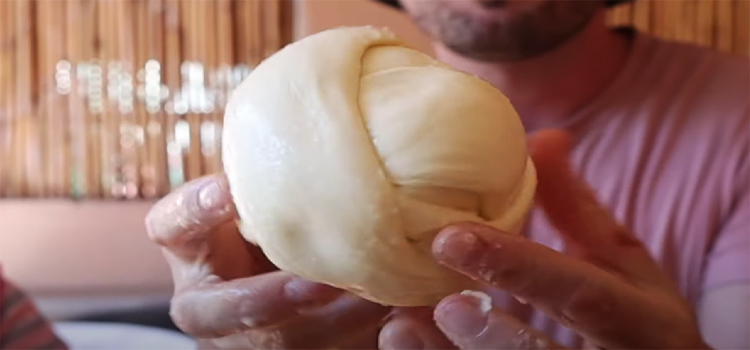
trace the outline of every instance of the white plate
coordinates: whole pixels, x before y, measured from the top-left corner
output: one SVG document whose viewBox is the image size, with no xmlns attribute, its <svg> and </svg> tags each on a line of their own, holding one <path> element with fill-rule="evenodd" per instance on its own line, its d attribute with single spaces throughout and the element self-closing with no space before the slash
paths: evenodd
<svg viewBox="0 0 750 350">
<path fill-rule="evenodd" d="M 195 340 L 183 334 L 165 329 L 118 323 L 74 322 L 57 322 L 52 325 L 56 333 L 69 346 L 70 350 L 196 350 L 197 346 Z"/>
</svg>

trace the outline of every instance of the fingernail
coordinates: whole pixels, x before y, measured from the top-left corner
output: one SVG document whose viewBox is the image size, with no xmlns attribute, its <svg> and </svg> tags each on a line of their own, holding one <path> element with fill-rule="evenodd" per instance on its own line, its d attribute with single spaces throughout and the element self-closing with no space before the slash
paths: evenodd
<svg viewBox="0 0 750 350">
<path fill-rule="evenodd" d="M 284 295 L 286 299 L 298 304 L 302 307 L 313 307 L 323 305 L 328 303 L 343 293 L 343 290 L 338 289 L 328 285 L 317 283 L 295 276 L 283 286 Z"/>
<path fill-rule="evenodd" d="M 486 248 L 486 244 L 472 232 L 464 228 L 449 228 L 448 231 L 441 235 L 439 237 L 435 243 L 435 253 L 442 262 L 455 267 L 464 267 L 473 264 L 481 255 Z"/>
<path fill-rule="evenodd" d="M 217 180 L 212 179 L 205 183 L 201 184 L 198 194 L 198 203 L 201 208 L 207 210 L 211 210 L 226 207 L 229 200 L 227 191 L 223 187 L 221 183 Z"/>
<path fill-rule="evenodd" d="M 492 302 L 490 297 L 484 293 L 472 291 L 466 291 L 459 295 L 451 296 L 438 305 L 436 312 L 436 320 L 437 324 L 447 335 L 455 337 L 474 337 L 482 333 L 487 326 L 489 314 L 492 308 Z"/>
</svg>

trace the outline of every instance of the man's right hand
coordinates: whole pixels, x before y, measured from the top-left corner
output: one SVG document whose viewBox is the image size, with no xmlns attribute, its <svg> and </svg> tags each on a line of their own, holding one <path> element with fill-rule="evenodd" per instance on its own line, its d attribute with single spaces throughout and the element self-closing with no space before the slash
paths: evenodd
<svg viewBox="0 0 750 350">
<path fill-rule="evenodd" d="M 275 268 L 255 245 L 247 243 L 239 234 L 235 222 L 237 217 L 224 175 L 212 175 L 192 181 L 164 197 L 151 209 L 146 220 L 149 237 L 161 247 L 172 272 L 175 289 L 171 304 L 171 317 L 181 330 L 198 339 L 201 349 L 282 349 L 323 348 L 334 349 L 377 348 L 378 331 L 389 309 L 335 288 L 311 282 Z"/>
</svg>

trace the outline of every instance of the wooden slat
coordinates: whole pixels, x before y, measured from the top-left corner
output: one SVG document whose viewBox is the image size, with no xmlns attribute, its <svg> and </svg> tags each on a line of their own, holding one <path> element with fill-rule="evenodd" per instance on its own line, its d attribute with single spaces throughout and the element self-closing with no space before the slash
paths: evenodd
<svg viewBox="0 0 750 350">
<path fill-rule="evenodd" d="M 50 2 L 40 1 L 33 2 L 35 9 L 36 26 L 35 55 L 35 66 L 31 68 L 37 73 L 35 81 L 37 90 L 34 115 L 37 123 L 39 142 L 38 146 L 41 159 L 40 162 L 42 182 L 39 190 L 43 196 L 54 196 L 52 190 L 55 172 L 53 158 L 49 154 L 53 145 L 51 138 L 51 132 L 54 128 L 49 112 L 51 107 L 48 102 L 53 99 L 52 90 L 53 85 L 50 81 L 54 74 L 52 69 L 56 52 L 51 52 L 47 46 L 50 41 L 49 36 L 55 36 L 57 27 L 53 24 L 50 29 L 49 23 L 53 11 L 49 9 Z"/>
<path fill-rule="evenodd" d="M 89 197 L 99 198 L 104 196 L 104 188 L 102 179 L 103 169 L 103 150 L 100 145 L 102 125 L 101 110 L 105 92 L 104 68 L 105 64 L 101 59 L 101 34 L 99 28 L 101 20 L 100 0 L 83 0 L 84 11 L 83 17 L 89 20 L 81 20 L 81 35 L 83 36 L 82 55 L 91 59 L 89 63 L 84 63 L 85 73 L 83 77 L 86 89 L 84 93 L 86 98 L 85 113 L 87 139 L 86 144 L 88 157 L 87 175 L 88 183 L 85 190 Z"/>
<path fill-rule="evenodd" d="M 685 19 L 690 17 L 686 14 L 689 10 L 689 0 L 671 0 L 669 1 L 657 1 L 654 3 L 659 5 L 660 12 L 656 14 L 662 23 L 662 34 L 664 38 L 674 40 L 683 41 L 686 35 L 685 28 Z"/>
<path fill-rule="evenodd" d="M 735 2 L 734 15 L 734 21 L 735 31 L 733 51 L 734 53 L 745 56 L 750 55 L 750 1 L 744 0 L 738 0 Z"/>
<path fill-rule="evenodd" d="M 167 174 L 166 160 L 165 117 L 162 111 L 160 102 L 156 109 L 144 110 L 143 127 L 145 132 L 147 164 L 142 169 L 143 186 L 141 192 L 145 198 L 152 198 L 168 189 L 166 178 Z M 141 45 L 145 45 L 143 56 L 144 61 L 142 66 L 145 70 L 146 61 L 151 61 L 150 70 L 159 80 L 159 85 L 163 84 L 164 74 L 164 26 L 163 22 L 165 10 L 162 0 L 139 1 L 146 6 L 142 9 L 146 12 L 142 16 L 143 26 L 140 30 L 139 39 Z M 145 103 L 140 105 L 145 108 Z"/>
<path fill-rule="evenodd" d="M 14 64 L 13 24 L 14 4 L 10 1 L 0 1 L 0 197 L 8 196 L 13 185 L 11 181 L 12 138 L 13 136 L 12 130 L 13 126 L 12 111 L 12 94 L 13 86 L 11 85 L 14 80 L 13 74 Z"/>
<path fill-rule="evenodd" d="M 15 108 L 19 122 L 16 126 L 22 160 L 15 178 L 23 179 L 20 188 L 20 194 L 36 197 L 44 194 L 44 185 L 41 148 L 39 122 L 36 113 L 36 78 L 34 61 L 35 55 L 35 44 L 36 38 L 32 33 L 35 17 L 34 2 L 30 1 L 19 0 L 15 2 L 16 8 L 16 85 L 16 104 Z"/>
<path fill-rule="evenodd" d="M 229 95 L 232 83 L 231 80 L 231 72 L 234 61 L 235 50 L 234 39 L 234 8 L 232 0 L 217 0 L 216 16 L 217 38 L 217 53 L 216 62 L 218 70 L 217 74 L 218 78 L 219 98 L 217 107 L 225 105 Z M 213 121 L 215 126 L 214 146 L 213 144 L 215 162 L 212 171 L 220 171 L 222 167 L 221 160 L 221 133 L 223 122 L 223 108 L 217 108 L 213 116 Z"/>
<path fill-rule="evenodd" d="M 624 3 L 626 4 L 621 4 L 613 8 L 609 11 L 609 24 L 612 26 L 624 26 L 632 24 L 633 18 L 633 11 L 632 4 L 628 3 Z"/>
<path fill-rule="evenodd" d="M 0 65 L 4 67 L 6 81 L 0 83 L 5 86 L 2 94 L 4 95 L 3 112 L 6 116 L 8 130 L 4 134 L 9 137 L 6 139 L 8 158 L 4 158 L 7 163 L 5 167 L 7 186 L 3 195 L 13 197 L 22 195 L 25 184 L 25 180 L 23 176 L 24 145 L 22 137 L 21 123 L 16 102 L 18 98 L 16 89 L 17 69 L 16 61 L 19 48 L 17 42 L 18 38 L 17 11 L 17 0 L 4 2 L 5 10 L 0 16 L 4 20 L 0 25 L 4 27 L 7 42 L 3 46 L 3 61 Z"/>
<path fill-rule="evenodd" d="M 186 38 L 185 42 L 188 44 L 186 48 L 186 60 L 192 63 L 188 68 L 188 77 L 191 81 L 189 88 L 192 93 L 190 93 L 190 111 L 184 118 L 187 128 L 185 134 L 189 136 L 189 143 L 183 155 L 185 164 L 185 180 L 189 181 L 200 176 L 202 172 L 203 165 L 200 147 L 200 121 L 201 117 L 198 111 L 202 96 L 201 92 L 193 83 L 198 71 L 204 62 L 205 29 L 204 0 L 184 0 L 182 4 L 182 18 L 185 23 L 190 23 L 190 26 L 183 26 L 183 32 Z"/>
<path fill-rule="evenodd" d="M 714 0 L 697 0 L 695 7 L 695 17 L 694 42 L 704 46 L 713 47 L 714 43 L 715 15 L 715 5 Z"/>
<path fill-rule="evenodd" d="M 281 40 L 281 44 L 280 48 L 294 41 L 294 19 L 294 12 L 295 0 L 276 0 L 280 2 L 281 10 L 281 19 L 278 30 L 280 31 Z"/>
<path fill-rule="evenodd" d="M 116 144 L 119 149 L 116 166 L 116 173 L 119 187 L 116 195 L 121 198 L 135 198 L 139 195 L 140 181 L 139 173 L 140 163 L 138 148 L 140 147 L 136 116 L 133 106 L 134 89 L 134 77 L 136 70 L 136 40 L 133 24 L 133 7 L 134 3 L 130 0 L 116 0 L 116 15 L 117 59 L 120 63 L 120 72 L 116 101 L 112 107 L 121 119 L 112 127 L 116 128 Z"/>
<path fill-rule="evenodd" d="M 677 39 L 686 42 L 694 42 L 698 39 L 697 26 L 699 0 L 682 0 L 681 6 L 682 10 L 682 16 L 676 20 L 679 27 Z"/>
<path fill-rule="evenodd" d="M 715 16 L 713 25 L 715 26 L 714 39 L 715 47 L 724 52 L 732 52 L 734 48 L 734 37 L 736 36 L 734 32 L 734 0 L 715 0 Z"/>
<path fill-rule="evenodd" d="M 279 1 L 261 1 L 262 15 L 263 24 L 262 28 L 263 32 L 262 36 L 265 40 L 263 48 L 263 59 L 273 54 L 281 46 L 281 34 L 278 30 L 281 18 L 281 9 Z"/>
<path fill-rule="evenodd" d="M 650 21 L 651 17 L 651 5 L 650 0 L 643 0 L 641 1 L 637 1 L 633 3 L 633 25 L 638 29 L 647 32 L 651 29 Z"/>
<path fill-rule="evenodd" d="M 67 110 L 67 98 L 58 91 L 57 74 L 63 74 L 70 69 L 64 65 L 67 61 L 66 42 L 66 3 L 61 1 L 36 1 L 38 19 L 37 23 L 37 65 L 39 88 L 39 101 L 36 112 L 42 126 L 42 144 L 44 180 L 44 194 L 55 197 L 67 195 L 70 177 L 68 171 L 69 167 L 68 122 L 68 114 L 59 112 Z"/>
<path fill-rule="evenodd" d="M 148 134 L 149 115 L 147 111 L 146 80 L 146 66 L 147 62 L 151 57 L 151 47 L 150 37 L 160 35 L 160 33 L 155 31 L 152 24 L 153 18 L 149 15 L 150 9 L 150 3 L 146 1 L 137 0 L 133 2 L 132 27 L 134 31 L 135 39 L 135 52 L 134 71 L 136 75 L 135 83 L 136 93 L 135 115 L 134 120 L 139 139 L 137 139 L 136 151 L 139 162 L 135 170 L 138 183 L 137 187 L 140 193 L 148 186 L 153 186 L 149 171 L 153 171 L 153 164 L 154 160 L 149 152 L 152 141 Z"/>
<path fill-rule="evenodd" d="M 181 86 L 181 73 L 180 69 L 184 54 L 182 45 L 181 16 L 181 0 L 164 0 L 164 32 L 165 39 L 164 68 L 165 80 L 169 90 L 171 103 L 168 106 L 168 110 L 166 114 L 164 131 L 166 142 L 169 190 L 180 184 L 184 176 L 182 153 L 178 148 L 175 130 L 179 117 L 177 111 L 180 107 L 175 104 L 175 100 L 178 96 Z"/>
<path fill-rule="evenodd" d="M 261 5 L 263 1 L 247 1 L 239 0 L 235 2 L 236 9 L 234 22 L 236 38 L 235 43 L 237 48 L 236 55 L 236 62 L 254 66 L 258 64 L 263 54 L 264 40 L 262 36 L 262 28 L 263 18 L 261 12 Z"/>
<path fill-rule="evenodd" d="M 214 90 L 218 85 L 217 73 L 219 66 L 219 45 L 221 40 L 226 41 L 226 39 L 220 39 L 219 25 L 217 21 L 221 20 L 218 16 L 221 4 L 223 0 L 215 0 L 217 1 L 204 2 L 205 34 L 204 36 L 205 40 L 203 44 L 204 59 L 206 70 L 206 80 L 208 91 L 208 106 L 201 118 L 201 122 L 199 131 L 199 135 L 201 154 L 203 161 L 203 172 L 207 174 L 212 174 L 220 171 L 220 161 L 215 150 L 217 145 L 215 130 L 217 111 L 218 106 L 215 104 L 218 102 L 215 98 Z"/>
<path fill-rule="evenodd" d="M 79 74 L 77 64 L 89 58 L 85 53 L 85 17 L 89 9 L 85 7 L 84 0 L 71 0 L 66 2 L 66 42 L 67 56 L 71 65 L 71 84 L 68 96 L 68 104 L 70 147 L 69 155 L 71 159 L 69 172 L 71 177 L 70 184 L 71 188 L 68 192 L 75 198 L 84 197 L 89 193 L 88 185 L 90 181 L 88 168 L 87 129 L 87 112 L 81 90 L 86 87 Z"/>
<path fill-rule="evenodd" d="M 158 112 L 151 114 L 150 123 L 154 127 L 149 129 L 149 135 L 152 139 L 151 148 L 149 152 L 154 160 L 153 167 L 154 184 L 152 188 L 147 189 L 144 193 L 145 198 L 152 198 L 169 191 L 168 180 L 168 173 L 166 149 L 166 117 L 161 100 L 161 88 L 158 95 L 160 96 Z M 151 53 L 150 57 L 159 64 L 159 86 L 165 83 L 165 41 L 164 19 L 165 9 L 163 0 L 149 0 L 151 5 L 150 10 L 151 23 L 153 28 L 151 39 Z"/>
<path fill-rule="evenodd" d="M 120 116 L 112 99 L 109 88 L 114 74 L 116 73 L 118 53 L 117 22 L 117 5 L 116 0 L 98 1 L 100 13 L 99 32 L 100 53 L 99 57 L 102 61 L 102 68 L 104 79 L 104 110 L 99 116 L 99 144 L 101 155 L 100 162 L 102 182 L 101 188 L 103 197 L 108 198 L 116 198 L 118 193 L 117 189 L 121 187 L 121 183 L 118 174 L 119 153 L 118 140 Z"/>
</svg>

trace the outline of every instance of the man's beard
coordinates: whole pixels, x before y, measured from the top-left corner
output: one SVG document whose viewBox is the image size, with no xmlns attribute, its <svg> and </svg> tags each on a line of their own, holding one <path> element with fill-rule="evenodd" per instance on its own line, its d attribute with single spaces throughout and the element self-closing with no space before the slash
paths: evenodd
<svg viewBox="0 0 750 350">
<path fill-rule="evenodd" d="M 555 0 L 543 4 L 535 10 L 519 13 L 511 18 L 502 20 L 481 18 L 443 6 L 436 1 L 434 6 L 428 6 L 413 14 L 416 21 L 423 31 L 456 53 L 476 60 L 505 62 L 525 60 L 539 56 L 553 50 L 584 29 L 596 14 L 601 4 L 596 1 L 573 1 Z M 505 6 L 506 1 L 486 1 L 481 4 L 486 8 L 499 8 Z"/>
</svg>

